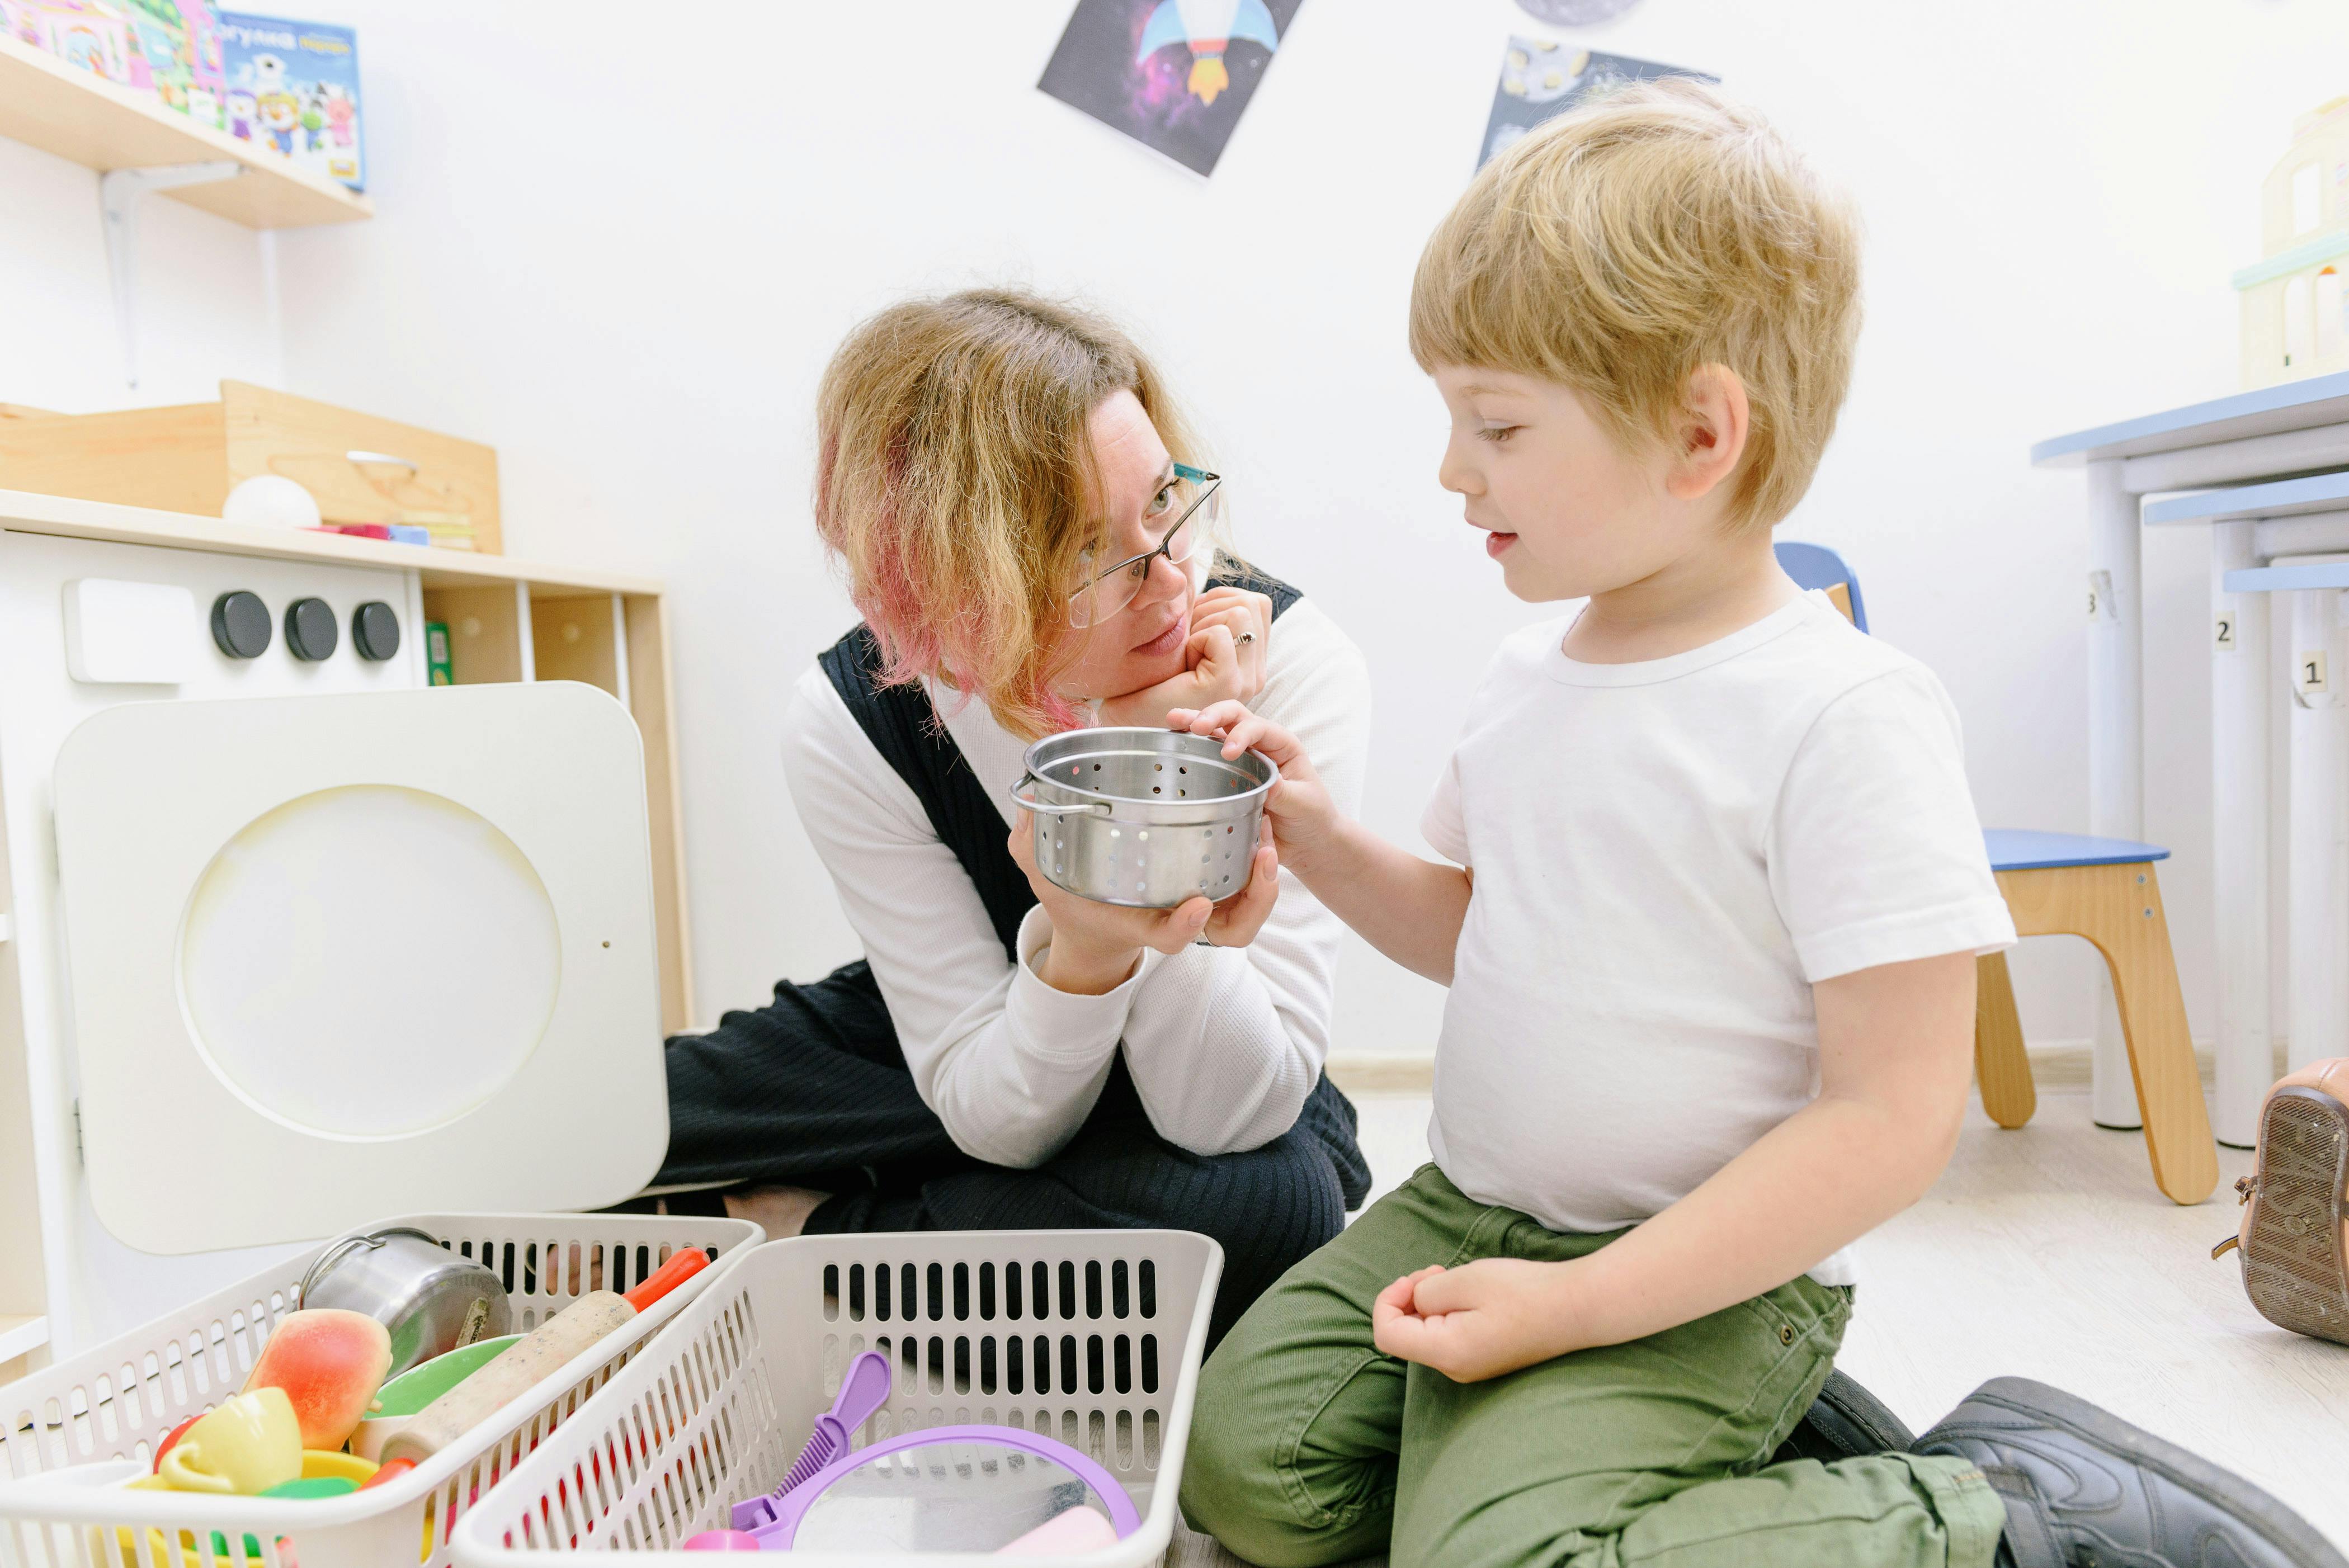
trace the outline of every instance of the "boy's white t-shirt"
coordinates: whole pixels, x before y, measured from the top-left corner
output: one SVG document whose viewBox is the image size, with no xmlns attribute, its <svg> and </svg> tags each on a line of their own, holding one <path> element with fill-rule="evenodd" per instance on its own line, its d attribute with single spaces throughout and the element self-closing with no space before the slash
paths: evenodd
<svg viewBox="0 0 2349 1568">
<path fill-rule="evenodd" d="M 1853 628 L 1821 595 L 1808 595 L 1707 646 L 1651 662 L 1590 665 L 1563 655 L 1568 620 L 1531 627 L 1506 641 L 1470 704 L 1461 740 L 1423 817 L 1427 841 L 1475 874 L 1437 1050 L 1430 1145 L 1444 1173 L 1471 1200 L 1516 1208 L 1557 1232 L 1604 1233 L 1639 1223 L 1682 1197 L 1816 1096 L 1819 1084 L 1813 984 L 1878 965 L 2011 945 L 2016 933 L 1991 872 L 1963 769 L 1958 718 L 1942 686 L 1917 661 Z M 1847 1250 L 1809 1272 L 1823 1284 L 1853 1282 Z"/>
</svg>

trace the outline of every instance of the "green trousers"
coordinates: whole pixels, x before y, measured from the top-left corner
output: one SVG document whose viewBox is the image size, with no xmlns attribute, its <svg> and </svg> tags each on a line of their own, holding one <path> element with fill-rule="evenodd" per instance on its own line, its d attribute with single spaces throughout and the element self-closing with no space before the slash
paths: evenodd
<svg viewBox="0 0 2349 1568">
<path fill-rule="evenodd" d="M 1958 1459 L 1899 1454 L 1767 1465 L 1824 1384 L 1849 1315 L 1851 1292 L 1804 1278 L 1714 1315 L 1633 1343 L 1584 1350 L 1487 1381 L 1465 1384 L 1381 1354 L 1371 1341 L 1371 1306 L 1378 1291 L 1415 1268 L 1499 1256 L 1557 1262 L 1589 1254 L 1613 1237 L 1555 1233 L 1519 1212 L 1472 1202 L 1431 1164 L 1289 1272 L 1244 1315 L 1203 1370 L 1181 1498 L 1186 1516 L 1243 1558 L 1273 1568 L 1325 1564 L 1390 1552 L 1394 1568 L 1519 1568 L 1524 1565 L 1790 1568 L 1988 1568 L 2005 1518 L 2002 1505 L 1974 1467 Z"/>
</svg>

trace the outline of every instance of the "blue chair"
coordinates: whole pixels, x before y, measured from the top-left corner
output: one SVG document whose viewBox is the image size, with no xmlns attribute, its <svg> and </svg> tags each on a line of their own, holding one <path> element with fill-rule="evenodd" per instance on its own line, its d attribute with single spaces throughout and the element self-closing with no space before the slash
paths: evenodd
<svg viewBox="0 0 2349 1568">
<path fill-rule="evenodd" d="M 1857 579 L 1838 552 L 1823 545 L 1783 541 L 1773 547 L 1780 566 L 1800 587 L 1807 591 L 1824 591 L 1859 631 L 1868 632 L 1869 627 Z"/>
<path fill-rule="evenodd" d="M 2072 934 L 2089 940 L 2106 961 L 2120 1016 L 2156 1185 L 2178 1204 L 2198 1204 L 2217 1186 L 2219 1168 L 2154 866 L 2170 852 L 2160 846 L 2115 839 L 2017 830 L 1987 830 L 1984 846 L 2020 935 Z M 2035 1092 L 2004 954 L 1978 957 L 1976 1068 L 1985 1111 L 2002 1128 L 2021 1128 L 2035 1112 Z M 1774 546 L 1782 568 L 1806 589 L 1824 588 L 1859 629 L 1867 630 L 1857 578 L 1836 551 L 1788 541 Z"/>
</svg>

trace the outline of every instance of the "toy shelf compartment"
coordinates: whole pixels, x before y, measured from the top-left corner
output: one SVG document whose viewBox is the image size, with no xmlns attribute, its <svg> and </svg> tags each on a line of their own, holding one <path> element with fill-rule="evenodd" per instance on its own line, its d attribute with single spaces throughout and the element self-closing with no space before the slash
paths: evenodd
<svg viewBox="0 0 2349 1568">
<path fill-rule="evenodd" d="M 749 1255 L 764 1233 L 747 1221 L 596 1214 L 437 1214 L 387 1219 L 366 1227 L 414 1226 L 497 1271 L 512 1299 L 517 1333 L 535 1326 L 593 1288 L 627 1289 L 686 1245 L 713 1250 L 718 1260 L 615 1333 L 555 1371 L 457 1443 L 394 1481 L 337 1499 L 290 1500 L 122 1490 L 116 1483 L 150 1470 L 154 1443 L 175 1425 L 239 1390 L 323 1243 L 78 1357 L 0 1388 L 0 1568 L 448 1568 L 451 1530 L 525 1457 L 554 1434 L 661 1329 Z M 214 1549 L 244 1542 L 259 1547 L 257 1555 Z"/>
<path fill-rule="evenodd" d="M 166 192 L 174 199 L 252 228 L 265 229 L 358 221 L 374 215 L 368 198 L 245 141 L 172 111 L 154 97 L 107 81 L 13 36 L 0 35 L 0 135 L 100 171 L 171 166 L 229 160 L 243 166 L 239 177 L 181 186 Z"/>
<path fill-rule="evenodd" d="M 1143 1516 L 1141 1528 L 1113 1547 L 1071 1561 L 1107 1568 L 1162 1563 L 1173 1535 L 1184 1457 L 1222 1249 L 1206 1236 L 1166 1230 L 805 1236 L 758 1246 L 697 1298 L 652 1349 L 619 1372 L 458 1525 L 453 1561 L 461 1568 L 529 1568 L 552 1553 L 601 1553 L 598 1562 L 697 1563 L 680 1549 L 696 1533 L 730 1525 L 731 1505 L 778 1487 L 856 1355 L 869 1348 L 888 1355 L 896 1373 L 890 1401 L 854 1439 L 858 1447 L 902 1432 L 971 1422 L 1018 1426 L 1085 1451 L 1124 1487 Z M 926 1559 L 886 1553 L 797 1553 L 811 1564 L 913 1565 Z"/>
</svg>

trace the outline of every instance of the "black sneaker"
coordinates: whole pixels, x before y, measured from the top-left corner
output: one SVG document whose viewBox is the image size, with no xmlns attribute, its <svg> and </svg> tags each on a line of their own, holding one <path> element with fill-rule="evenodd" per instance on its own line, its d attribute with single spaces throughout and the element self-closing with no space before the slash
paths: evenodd
<svg viewBox="0 0 2349 1568">
<path fill-rule="evenodd" d="M 2349 1568 L 2349 1562 L 2292 1510 L 2251 1483 L 2069 1394 L 2031 1380 L 2009 1377 L 1988 1381 L 1914 1444 L 1913 1452 L 1960 1457 L 1978 1465 L 2007 1508 L 2002 1564 L 2011 1559 L 2016 1568 L 2151 1568 L 2158 1563 L 2180 1568 Z"/>
<path fill-rule="evenodd" d="M 1832 1372 L 1803 1419 L 1772 1458 L 1772 1464 L 1809 1458 L 1825 1463 L 1881 1452 L 1909 1451 L 1916 1439 L 1897 1416 L 1856 1381 L 1838 1370 Z"/>
</svg>

